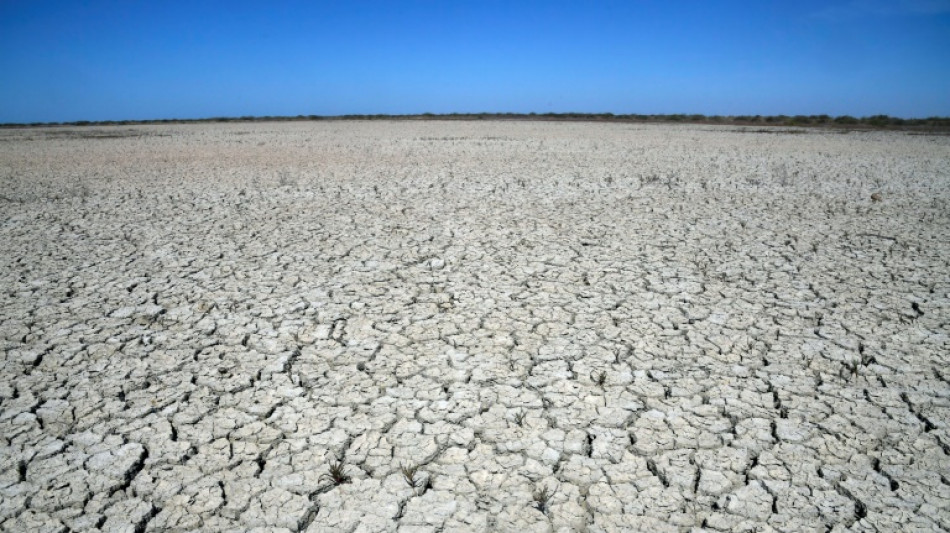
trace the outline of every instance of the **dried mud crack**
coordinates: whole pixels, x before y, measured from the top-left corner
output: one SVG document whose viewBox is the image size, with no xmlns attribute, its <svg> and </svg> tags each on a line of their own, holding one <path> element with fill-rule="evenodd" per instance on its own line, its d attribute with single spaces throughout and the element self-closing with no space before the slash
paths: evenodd
<svg viewBox="0 0 950 533">
<path fill-rule="evenodd" d="M 806 130 L 768 135 L 725 127 L 523 122 L 333 122 L 91 127 L 85 135 L 12 129 L 0 130 L 0 344 L 0 531 L 694 531 L 938 531 L 950 525 L 950 137 Z"/>
</svg>

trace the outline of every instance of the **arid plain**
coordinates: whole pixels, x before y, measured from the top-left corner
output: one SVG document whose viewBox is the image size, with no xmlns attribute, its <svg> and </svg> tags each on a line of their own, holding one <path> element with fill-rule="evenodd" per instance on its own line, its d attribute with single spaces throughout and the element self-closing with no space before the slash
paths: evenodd
<svg viewBox="0 0 950 533">
<path fill-rule="evenodd" d="M 0 129 L 0 528 L 7 531 L 652 531 L 950 531 L 950 137 L 907 133 L 603 123 L 463 121 L 323 122 Z"/>
</svg>

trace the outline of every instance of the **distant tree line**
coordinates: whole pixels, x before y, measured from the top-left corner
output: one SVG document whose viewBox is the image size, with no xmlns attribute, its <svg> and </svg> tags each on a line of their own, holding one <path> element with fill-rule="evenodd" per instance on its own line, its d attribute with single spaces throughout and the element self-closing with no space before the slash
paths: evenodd
<svg viewBox="0 0 950 533">
<path fill-rule="evenodd" d="M 205 123 L 340 120 L 525 120 L 678 123 L 730 125 L 800 126 L 841 127 L 855 129 L 873 128 L 886 129 L 921 129 L 950 130 L 950 117 L 902 118 L 885 115 L 876 115 L 864 117 L 819 115 L 738 115 L 732 116 L 692 114 L 629 114 L 595 113 L 485 113 L 462 113 L 440 114 L 427 113 L 404 115 L 372 114 L 355 114 L 332 116 L 315 115 L 216 117 L 196 119 L 173 119 L 55 122 L 16 124 L 10 123 L 0 124 L 1 127 L 44 126 L 131 125 Z"/>
</svg>

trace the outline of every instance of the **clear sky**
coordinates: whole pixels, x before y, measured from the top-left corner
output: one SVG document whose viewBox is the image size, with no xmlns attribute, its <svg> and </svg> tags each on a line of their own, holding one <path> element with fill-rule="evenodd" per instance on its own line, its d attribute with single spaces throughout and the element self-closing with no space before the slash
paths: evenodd
<svg viewBox="0 0 950 533">
<path fill-rule="evenodd" d="M 261 115 L 492 112 L 590 112 L 639 113 L 891 115 L 905 117 L 950 116 L 950 0 L 546 1 L 284 1 L 98 1 L 0 0 L 0 122 L 103 120 Z"/>
</svg>

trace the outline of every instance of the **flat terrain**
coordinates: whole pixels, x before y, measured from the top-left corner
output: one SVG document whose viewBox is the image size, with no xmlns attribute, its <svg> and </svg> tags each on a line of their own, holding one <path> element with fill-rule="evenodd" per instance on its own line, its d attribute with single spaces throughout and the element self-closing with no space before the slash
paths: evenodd
<svg viewBox="0 0 950 533">
<path fill-rule="evenodd" d="M 657 125 L 520 122 L 339 122 L 21 129 L 0 129 L 0 529 L 11 531 L 259 530 L 264 531 L 950 531 L 950 136 Z"/>
</svg>

